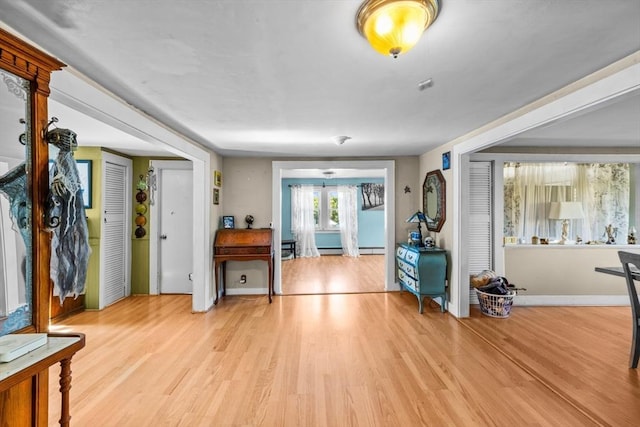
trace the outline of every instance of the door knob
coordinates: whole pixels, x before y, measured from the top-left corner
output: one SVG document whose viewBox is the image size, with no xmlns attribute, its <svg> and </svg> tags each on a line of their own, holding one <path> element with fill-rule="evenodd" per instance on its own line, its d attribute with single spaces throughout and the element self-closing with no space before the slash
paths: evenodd
<svg viewBox="0 0 640 427">
<path fill-rule="evenodd" d="M 160 239 L 165 240 L 167 239 L 167 235 L 165 234 L 161 234 L 160 237 Z"/>
</svg>

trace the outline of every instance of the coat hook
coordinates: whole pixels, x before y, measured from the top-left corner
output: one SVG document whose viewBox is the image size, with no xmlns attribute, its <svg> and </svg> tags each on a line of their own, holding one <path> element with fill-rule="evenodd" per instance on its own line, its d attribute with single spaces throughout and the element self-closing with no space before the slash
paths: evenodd
<svg viewBox="0 0 640 427">
<path fill-rule="evenodd" d="M 57 123 L 59 121 L 57 117 L 51 117 L 51 119 L 47 124 L 43 130 L 42 133 L 42 137 L 47 143 L 46 139 L 46 136 L 49 128 L 53 123 Z"/>
</svg>

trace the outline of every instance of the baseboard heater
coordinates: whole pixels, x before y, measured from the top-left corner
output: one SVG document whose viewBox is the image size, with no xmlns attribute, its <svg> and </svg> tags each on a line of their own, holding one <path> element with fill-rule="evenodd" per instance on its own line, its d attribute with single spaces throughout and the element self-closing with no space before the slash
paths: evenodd
<svg viewBox="0 0 640 427">
<path fill-rule="evenodd" d="M 358 249 L 361 255 L 385 254 L 385 247 L 364 247 Z M 340 255 L 343 253 L 341 248 L 317 248 L 321 255 Z"/>
</svg>

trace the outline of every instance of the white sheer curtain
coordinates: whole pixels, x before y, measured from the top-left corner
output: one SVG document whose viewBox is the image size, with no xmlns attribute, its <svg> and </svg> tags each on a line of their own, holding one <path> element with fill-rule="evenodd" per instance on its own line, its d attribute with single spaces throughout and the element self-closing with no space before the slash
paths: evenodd
<svg viewBox="0 0 640 427">
<path fill-rule="evenodd" d="M 343 251 L 343 255 L 354 257 L 359 257 L 358 232 L 357 190 L 355 185 L 338 185 L 338 210 L 339 224 L 341 239 L 341 243 Z"/>
<path fill-rule="evenodd" d="M 548 219 L 551 202 L 574 201 L 581 202 L 585 218 L 571 220 L 570 237 L 578 235 L 585 241 L 601 239 L 605 228 L 609 224 L 618 229 L 618 233 L 623 235 L 628 227 L 629 213 L 629 164 L 525 163 L 505 163 L 504 175 L 505 233 L 530 240 L 532 236 L 547 237 L 560 237 L 561 221 Z"/>
<path fill-rule="evenodd" d="M 292 216 L 291 220 L 293 233 L 297 242 L 296 246 L 299 257 L 319 257 L 320 255 L 315 242 L 314 196 L 314 188 L 310 185 L 296 185 L 291 187 L 291 196 Z"/>
</svg>

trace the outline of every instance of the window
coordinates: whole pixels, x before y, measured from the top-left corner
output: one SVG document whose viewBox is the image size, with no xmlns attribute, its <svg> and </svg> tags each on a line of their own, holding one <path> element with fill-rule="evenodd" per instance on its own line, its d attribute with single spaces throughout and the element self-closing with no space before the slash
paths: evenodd
<svg viewBox="0 0 640 427">
<path fill-rule="evenodd" d="M 339 229 L 338 202 L 338 194 L 336 186 L 328 186 L 324 187 L 318 187 L 314 189 L 314 216 L 316 224 L 316 229 L 319 231 L 335 231 Z"/>
<path fill-rule="evenodd" d="M 504 163 L 504 235 L 518 237 L 530 241 L 532 236 L 555 239 L 560 236 L 561 220 L 548 218 L 552 202 L 581 202 L 584 213 L 584 218 L 570 220 L 569 241 L 580 237 L 585 241 L 602 241 L 609 224 L 617 233 L 618 237 L 626 236 L 629 227 L 631 182 L 630 177 L 630 164 L 623 163 Z"/>
</svg>

